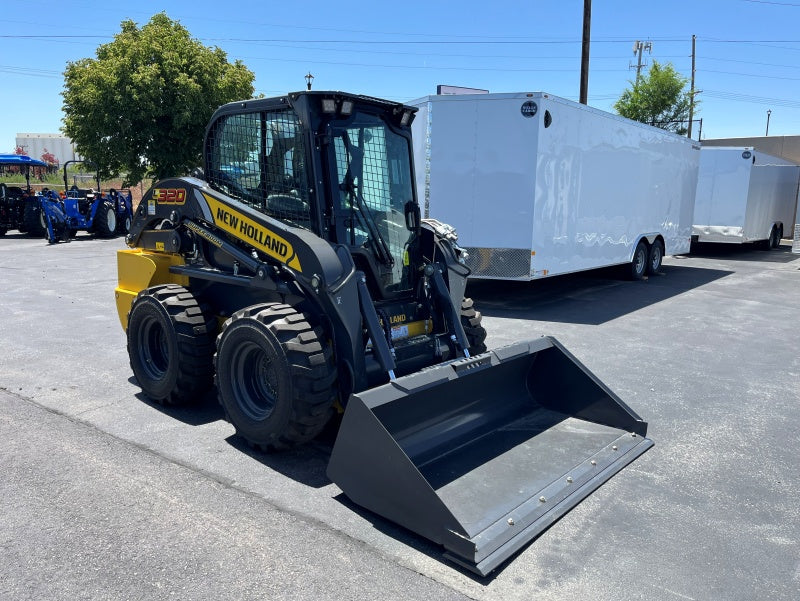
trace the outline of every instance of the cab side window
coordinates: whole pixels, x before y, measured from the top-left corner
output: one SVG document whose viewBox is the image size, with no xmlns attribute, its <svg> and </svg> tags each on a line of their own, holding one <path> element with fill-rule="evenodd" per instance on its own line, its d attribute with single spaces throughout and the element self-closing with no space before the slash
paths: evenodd
<svg viewBox="0 0 800 601">
<path fill-rule="evenodd" d="M 305 166 L 306 154 L 304 139 L 295 114 L 288 110 L 279 110 L 231 115 L 220 119 L 215 125 L 208 142 L 209 168 L 206 177 L 213 187 L 234 198 L 270 216 L 295 226 L 311 228 L 312 218 L 310 207 L 308 179 Z"/>
</svg>

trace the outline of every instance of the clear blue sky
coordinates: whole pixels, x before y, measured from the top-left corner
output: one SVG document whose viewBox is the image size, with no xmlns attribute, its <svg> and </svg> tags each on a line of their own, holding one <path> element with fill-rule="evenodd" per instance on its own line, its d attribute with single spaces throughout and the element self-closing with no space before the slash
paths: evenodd
<svg viewBox="0 0 800 601">
<path fill-rule="evenodd" d="M 534 1 L 470 0 L 408 3 L 373 0 L 275 2 L 271 0 L 167 0 L 120 3 L 77 0 L 3 3 L 0 53 L 0 152 L 12 152 L 17 132 L 56 133 L 61 128 L 63 73 L 66 62 L 93 56 L 98 45 L 109 42 L 127 17 L 142 25 L 156 12 L 164 11 L 205 44 L 222 48 L 231 60 L 240 59 L 256 74 L 255 91 L 270 96 L 304 88 L 306 72 L 314 74 L 314 89 L 338 89 L 403 101 L 435 93 L 437 83 L 487 89 L 493 92 L 543 91 L 576 100 L 579 92 L 583 0 Z M 636 73 L 628 67 L 636 61 L 632 49 L 635 40 L 651 41 L 653 51 L 644 58 L 671 64 L 688 79 L 691 72 L 691 36 L 697 35 L 696 78 L 704 138 L 764 135 L 770 109 L 769 135 L 800 135 L 800 0 L 675 0 L 671 2 L 593 0 L 589 105 L 608 111 Z"/>
</svg>

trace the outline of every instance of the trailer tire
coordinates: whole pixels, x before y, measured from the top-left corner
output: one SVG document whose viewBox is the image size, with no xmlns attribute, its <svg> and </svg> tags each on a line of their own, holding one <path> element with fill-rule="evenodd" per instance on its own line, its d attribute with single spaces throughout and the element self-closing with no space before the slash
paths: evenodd
<svg viewBox="0 0 800 601">
<path fill-rule="evenodd" d="M 780 247 L 780 243 L 782 238 L 782 234 L 778 227 L 773 227 L 770 237 L 769 244 L 771 249 L 775 249 Z"/>
<path fill-rule="evenodd" d="M 469 352 L 471 356 L 485 352 L 487 349 L 485 342 L 487 334 L 486 330 L 481 324 L 482 318 L 482 314 L 474 308 L 474 304 L 472 298 L 463 298 L 461 306 L 461 323 L 466 335 L 469 346 Z"/>
<path fill-rule="evenodd" d="M 647 272 L 648 275 L 655 275 L 659 273 L 661 269 L 665 250 L 664 251 L 664 246 L 661 240 L 655 240 L 651 246 L 648 253 Z"/>
<path fill-rule="evenodd" d="M 199 301 L 185 287 L 174 284 L 168 284 L 148 288 L 141 291 L 133 302 L 128 316 L 127 345 L 131 367 L 142 391 L 154 401 L 168 405 L 177 405 L 199 400 L 213 385 L 212 371 L 213 367 L 214 337 L 216 321 L 208 307 Z"/>
<path fill-rule="evenodd" d="M 117 226 L 117 217 L 113 205 L 109 202 L 103 200 L 98 207 L 92 223 L 94 232 L 99 236 L 103 238 L 110 238 L 115 235 Z"/>
<path fill-rule="evenodd" d="M 23 210 L 23 223 L 24 231 L 31 237 L 43 237 L 47 228 L 43 218 L 42 209 L 38 201 L 33 201 L 29 200 L 25 202 Z"/>
<path fill-rule="evenodd" d="M 643 279 L 647 271 L 649 254 L 648 251 L 648 246 L 644 240 L 640 240 L 635 249 L 632 260 L 629 266 L 629 276 L 631 280 L 637 281 Z"/>
<path fill-rule="evenodd" d="M 336 397 L 337 372 L 331 347 L 324 339 L 321 328 L 312 327 L 307 316 L 288 305 L 277 303 L 264 303 L 236 311 L 225 324 L 217 340 L 217 352 L 215 356 L 216 380 L 220 403 L 238 435 L 255 448 L 264 451 L 283 450 L 311 440 L 320 433 L 333 414 L 333 404 Z"/>
</svg>

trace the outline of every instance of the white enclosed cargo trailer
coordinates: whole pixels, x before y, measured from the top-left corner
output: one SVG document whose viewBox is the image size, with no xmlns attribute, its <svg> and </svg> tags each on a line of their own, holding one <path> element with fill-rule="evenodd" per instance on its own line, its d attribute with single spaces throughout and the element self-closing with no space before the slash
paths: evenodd
<svg viewBox="0 0 800 601">
<path fill-rule="evenodd" d="M 693 236 L 700 242 L 736 243 L 759 242 L 766 247 L 777 247 L 784 233 L 790 233 L 794 222 L 800 176 L 800 167 L 781 158 L 766 154 L 748 147 L 703 147 L 700 154 L 700 162 L 693 228 Z"/>
<path fill-rule="evenodd" d="M 455 226 L 461 246 L 467 249 L 473 278 L 528 280 L 620 264 L 630 264 L 635 279 L 659 270 L 662 256 L 689 253 L 700 145 L 683 137 L 542 92 L 469 95 L 429 96 L 411 102 L 420 109 L 413 125 L 417 183 L 424 214 Z"/>
<path fill-rule="evenodd" d="M 796 254 L 800 254 L 800 197 L 797 204 L 795 220 L 793 241 L 792 248 L 792 253 Z"/>
</svg>

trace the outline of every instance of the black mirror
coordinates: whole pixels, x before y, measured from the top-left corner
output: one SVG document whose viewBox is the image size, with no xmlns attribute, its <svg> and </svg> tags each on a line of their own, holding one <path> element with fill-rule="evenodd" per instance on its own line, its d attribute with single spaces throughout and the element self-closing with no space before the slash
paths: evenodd
<svg viewBox="0 0 800 601">
<path fill-rule="evenodd" d="M 419 233 L 421 222 L 421 214 L 419 205 L 412 200 L 405 203 L 404 210 L 407 229 L 417 234 Z"/>
</svg>

